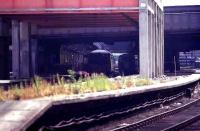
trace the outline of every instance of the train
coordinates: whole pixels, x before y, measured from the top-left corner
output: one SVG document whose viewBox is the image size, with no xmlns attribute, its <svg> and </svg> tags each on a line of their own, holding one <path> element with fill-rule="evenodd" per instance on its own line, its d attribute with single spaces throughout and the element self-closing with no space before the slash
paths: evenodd
<svg viewBox="0 0 200 131">
<path fill-rule="evenodd" d="M 114 57 L 109 51 L 105 50 L 95 50 L 91 51 L 88 55 L 87 53 L 87 58 L 86 71 L 90 73 L 102 73 L 108 76 L 112 75 L 115 71 L 114 64 L 115 64 L 115 60 Z"/>
<path fill-rule="evenodd" d="M 137 67 L 136 65 L 137 61 L 134 56 L 133 54 L 127 53 L 117 57 L 107 50 L 98 49 L 87 52 L 82 53 L 71 50 L 64 48 L 62 48 L 58 53 L 59 55 L 55 55 L 56 53 L 55 52 L 48 54 L 46 54 L 40 53 L 39 63 L 40 67 L 38 71 L 40 72 L 39 76 L 51 76 L 55 74 L 66 75 L 68 69 L 69 70 L 73 70 L 78 73 L 79 72 L 97 73 L 99 74 L 102 73 L 110 77 L 112 77 L 120 75 L 131 75 L 135 73 L 136 73 Z M 46 67 L 46 63 L 49 63 L 50 66 Z M 48 56 L 46 60 L 41 58 L 45 58 L 45 56 Z M 59 62 L 59 57 L 60 55 L 60 60 Z M 48 61 L 46 62 L 43 61 Z"/>
<path fill-rule="evenodd" d="M 118 61 L 118 66 L 120 75 L 124 76 L 122 75 L 125 75 L 126 76 L 134 74 L 138 74 L 139 72 L 139 63 L 138 56 L 131 53 L 126 53 L 121 55 L 120 54 Z"/>
<path fill-rule="evenodd" d="M 118 65 L 116 67 L 116 60 L 113 55 L 109 51 L 105 50 L 95 50 L 91 52 L 87 55 L 87 66 L 88 70 L 86 70 L 90 73 L 103 73 L 108 76 L 112 76 L 123 75 L 127 76 L 128 75 L 138 74 L 139 72 L 139 64 L 138 57 L 136 57 L 136 55 L 129 53 L 123 54 L 119 56 L 117 61 Z"/>
</svg>

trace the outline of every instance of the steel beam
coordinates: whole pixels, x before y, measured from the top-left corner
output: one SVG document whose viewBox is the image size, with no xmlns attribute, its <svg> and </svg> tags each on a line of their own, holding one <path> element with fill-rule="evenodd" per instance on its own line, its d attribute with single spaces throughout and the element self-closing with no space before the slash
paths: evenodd
<svg viewBox="0 0 200 131">
<path fill-rule="evenodd" d="M 66 13 L 69 12 L 80 13 L 84 13 L 94 11 L 94 12 L 99 11 L 119 11 L 119 12 L 123 10 L 135 10 L 138 5 L 138 0 L 0 0 L 0 14 L 20 14 L 39 13 L 50 13 L 62 12 Z"/>
</svg>

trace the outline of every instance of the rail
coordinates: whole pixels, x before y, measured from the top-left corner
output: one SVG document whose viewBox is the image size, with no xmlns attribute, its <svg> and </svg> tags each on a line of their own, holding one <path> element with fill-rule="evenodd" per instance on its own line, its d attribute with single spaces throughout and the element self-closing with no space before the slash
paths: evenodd
<svg viewBox="0 0 200 131">
<path fill-rule="evenodd" d="M 89 117 L 84 116 L 79 118 L 73 118 L 67 121 L 64 120 L 60 122 L 54 126 L 49 126 L 47 127 L 45 126 L 39 129 L 41 130 L 38 131 L 51 130 L 62 129 L 62 128 L 66 129 L 70 129 L 75 126 L 85 125 L 88 124 L 92 124 L 90 123 L 101 121 L 99 120 L 112 119 L 114 117 L 129 114 L 139 110 L 146 109 L 146 108 L 162 104 L 168 102 L 172 101 L 181 97 L 186 94 L 183 93 L 182 91 L 181 93 L 168 97 L 162 98 L 164 99 L 159 99 L 144 103 L 144 104 L 134 107 L 128 107 L 128 109 L 123 109 L 120 111 L 115 111 L 111 113 L 106 112 L 94 115 L 93 115 Z"/>
<path fill-rule="evenodd" d="M 200 99 L 199 99 L 185 105 L 170 111 L 165 112 L 151 117 L 141 121 L 125 126 L 113 129 L 112 131 L 122 131 L 131 130 L 142 129 L 148 126 L 150 126 L 154 124 L 154 122 L 159 122 L 159 120 L 163 120 L 165 118 L 169 116 L 175 115 L 187 109 L 192 112 L 193 111 L 197 108 L 199 109 L 200 107 L 196 107 L 196 106 L 192 108 L 190 107 L 200 102 Z M 166 128 L 162 129 L 162 131 L 171 131 L 178 130 L 198 120 L 200 120 L 200 114 L 198 113 L 197 115 L 191 118 L 191 116 L 189 119 L 185 119 L 185 121 L 178 122 L 177 124 L 170 126 Z M 177 115 L 176 118 L 183 114 L 184 113 Z M 172 119 L 174 118 L 176 117 L 172 117 Z M 169 122 L 168 120 L 165 124 L 168 122 Z M 155 126 L 154 128 L 156 128 Z"/>
</svg>

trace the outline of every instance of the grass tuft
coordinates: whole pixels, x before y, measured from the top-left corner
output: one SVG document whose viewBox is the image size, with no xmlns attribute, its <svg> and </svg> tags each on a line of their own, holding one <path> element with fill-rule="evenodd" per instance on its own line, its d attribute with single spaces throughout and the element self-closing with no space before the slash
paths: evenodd
<svg viewBox="0 0 200 131">
<path fill-rule="evenodd" d="M 135 77 L 131 76 L 127 77 L 111 78 L 112 79 L 107 78 L 104 74 L 92 74 L 91 76 L 87 75 L 86 77 L 80 77 L 78 81 L 75 78 L 75 72 L 71 70 L 68 70 L 68 73 L 71 79 L 66 81 L 63 77 L 58 74 L 54 78 L 52 82 L 48 82 L 40 77 L 36 76 L 32 79 L 30 84 L 24 84 L 20 83 L 20 85 L 16 85 L 12 87 L 11 86 L 9 90 L 3 90 L 3 88 L 0 88 L 0 101 L 10 100 L 14 100 L 29 99 L 48 96 L 64 95 L 68 95 L 81 94 L 95 92 L 100 92 L 104 91 L 121 89 L 126 88 L 131 88 L 137 86 L 141 86 L 153 84 L 151 80 L 139 77 Z"/>
</svg>

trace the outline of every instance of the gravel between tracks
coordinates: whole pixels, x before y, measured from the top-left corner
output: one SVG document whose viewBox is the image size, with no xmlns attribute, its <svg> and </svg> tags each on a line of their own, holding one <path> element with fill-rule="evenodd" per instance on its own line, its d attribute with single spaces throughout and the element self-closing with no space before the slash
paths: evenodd
<svg viewBox="0 0 200 131">
<path fill-rule="evenodd" d="M 106 131 L 114 129 L 114 128 L 129 124 L 137 122 L 144 119 L 152 116 L 158 114 L 171 110 L 184 105 L 192 101 L 197 100 L 200 96 L 200 86 L 198 86 L 194 91 L 192 97 L 190 98 L 182 97 L 182 98 L 175 101 L 169 104 L 164 105 L 160 105 L 160 107 L 156 108 L 149 109 L 139 113 L 135 114 L 127 115 L 129 116 L 119 118 L 119 119 L 106 122 L 104 122 L 100 125 L 93 125 L 95 126 L 90 128 L 86 131 Z"/>
</svg>

